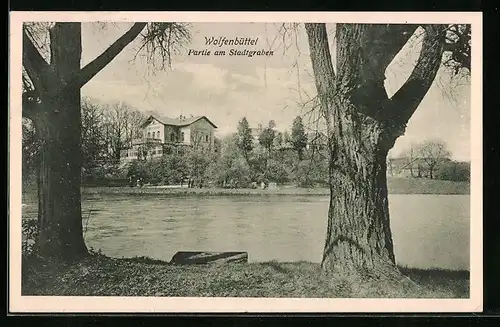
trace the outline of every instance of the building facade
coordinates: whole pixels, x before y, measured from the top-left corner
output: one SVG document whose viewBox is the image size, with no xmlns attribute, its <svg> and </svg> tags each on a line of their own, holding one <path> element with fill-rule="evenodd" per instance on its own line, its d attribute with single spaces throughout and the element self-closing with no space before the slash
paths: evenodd
<svg viewBox="0 0 500 327">
<path fill-rule="evenodd" d="M 217 151 L 217 143 L 214 134 L 217 126 L 213 123 L 205 116 L 189 117 L 181 116 L 177 119 L 152 115 L 151 114 L 141 126 L 141 138 L 133 140 L 131 144 L 128 148 L 122 149 L 120 157 L 122 162 L 126 162 L 140 159 L 155 158 L 175 152 L 183 151 L 188 148 L 202 148 L 209 151 Z"/>
</svg>

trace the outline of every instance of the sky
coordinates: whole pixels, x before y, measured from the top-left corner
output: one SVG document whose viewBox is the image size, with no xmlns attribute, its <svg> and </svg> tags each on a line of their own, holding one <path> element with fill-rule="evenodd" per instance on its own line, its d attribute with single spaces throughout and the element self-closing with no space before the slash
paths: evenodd
<svg viewBox="0 0 500 327">
<path fill-rule="evenodd" d="M 171 67 L 164 70 L 149 64 L 141 52 L 136 56 L 140 44 L 135 40 L 107 66 L 82 88 L 82 95 L 104 103 L 124 102 L 144 112 L 154 111 L 168 117 L 205 115 L 218 127 L 217 135 L 221 137 L 236 131 L 239 119 L 246 117 L 252 127 L 274 120 L 279 131 L 290 130 L 294 118 L 298 115 L 304 115 L 304 122 L 313 128 L 316 115 L 306 115 L 316 93 L 308 50 L 308 44 L 304 29 L 301 25 L 284 33 L 279 24 L 245 23 L 192 23 L 190 28 L 192 39 L 172 56 Z M 455 160 L 470 160 L 470 85 L 462 80 L 452 79 L 446 71 L 441 70 L 432 86 L 408 124 L 405 135 L 399 138 L 390 154 L 396 157 L 414 144 L 430 139 L 439 139 L 445 141 Z M 88 63 L 131 27 L 131 23 L 107 24 L 104 30 L 100 24 L 83 23 L 82 28 L 82 66 Z M 189 50 L 209 50 L 213 52 L 219 48 L 205 44 L 205 37 L 225 38 L 243 37 L 258 38 L 256 46 L 225 47 L 226 49 L 273 50 L 273 56 L 198 56 L 188 55 Z M 386 90 L 390 96 L 402 85 L 411 72 L 419 51 L 419 42 L 409 42 L 401 51 L 386 70 Z M 334 25 L 327 25 L 331 50 L 335 54 Z"/>
</svg>

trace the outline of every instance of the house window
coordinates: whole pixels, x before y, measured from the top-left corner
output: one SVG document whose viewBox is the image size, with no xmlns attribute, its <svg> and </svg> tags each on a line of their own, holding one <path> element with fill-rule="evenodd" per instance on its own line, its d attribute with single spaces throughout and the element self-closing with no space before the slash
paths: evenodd
<svg viewBox="0 0 500 327">
<path fill-rule="evenodd" d="M 184 142 L 184 132 L 182 132 L 181 135 L 181 141 Z"/>
<path fill-rule="evenodd" d="M 151 137 L 151 133 L 149 131 L 147 134 L 148 139 L 149 138 Z"/>
<path fill-rule="evenodd" d="M 170 141 L 173 142 L 175 141 L 175 134 L 172 132 L 170 136 Z"/>
<path fill-rule="evenodd" d="M 209 141 L 209 137 L 207 134 L 205 137 L 205 142 L 208 142 Z"/>
</svg>

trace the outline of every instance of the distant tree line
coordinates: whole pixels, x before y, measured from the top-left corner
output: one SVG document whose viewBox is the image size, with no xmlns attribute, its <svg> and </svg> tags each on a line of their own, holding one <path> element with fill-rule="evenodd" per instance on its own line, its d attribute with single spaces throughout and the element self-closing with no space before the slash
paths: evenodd
<svg viewBox="0 0 500 327">
<path fill-rule="evenodd" d="M 120 150 L 130 145 L 131 140 L 140 136 L 140 125 L 146 118 L 145 114 L 125 103 L 99 104 L 88 98 L 83 98 L 81 104 L 81 122 L 82 172 L 84 181 L 89 180 L 103 179 L 107 176 L 115 174 L 120 160 Z M 31 120 L 23 118 L 23 132 L 22 136 L 23 144 L 23 178 L 29 178 L 35 176 L 35 169 L 40 146 L 35 136 L 35 130 Z"/>
<path fill-rule="evenodd" d="M 215 163 L 213 170 L 213 175 L 217 184 L 232 187 L 246 187 L 254 183 L 267 183 L 271 181 L 279 183 L 294 183 L 300 186 L 307 187 L 327 183 L 328 169 L 328 162 L 326 152 L 326 145 L 319 132 L 312 136 L 307 134 L 301 117 L 297 116 L 294 120 L 290 133 L 277 131 L 275 121 L 271 120 L 266 127 L 261 126 L 257 127 L 257 133 L 253 133 L 246 118 L 242 118 L 238 125 L 236 133 L 222 140 L 221 155 Z"/>
<path fill-rule="evenodd" d="M 451 159 L 451 154 L 446 145 L 442 140 L 436 139 L 429 139 L 420 143 L 412 145 L 403 155 L 395 165 L 395 159 L 389 159 L 389 172 L 393 173 L 400 174 L 403 170 L 407 172 L 407 177 L 420 178 L 424 178 L 457 181 L 470 181 L 470 163 L 457 161 Z"/>
<path fill-rule="evenodd" d="M 276 123 L 272 120 L 265 127 L 260 125 L 253 133 L 245 116 L 238 122 L 237 132 L 220 140 L 218 153 L 202 148 L 189 151 L 173 151 L 161 158 L 135 161 L 126 166 L 120 166 L 120 150 L 130 146 L 133 139 L 141 136 L 140 124 L 147 118 L 145 114 L 125 103 L 99 104 L 88 98 L 83 98 L 81 107 L 82 127 L 81 131 L 82 145 L 82 174 L 84 183 L 106 182 L 111 179 L 119 179 L 124 183 L 132 177 L 145 183 L 158 184 L 181 184 L 186 183 L 191 187 L 203 187 L 209 185 L 220 187 L 239 188 L 254 187 L 262 183 L 276 182 L 280 184 L 291 183 L 301 187 L 309 187 L 328 184 L 328 163 L 326 141 L 319 132 L 308 134 L 300 116 L 295 117 L 290 132 L 276 130 Z M 420 177 L 456 181 L 468 181 L 470 177 L 470 163 L 453 161 L 445 143 L 440 140 L 427 140 L 419 144 L 412 145 L 401 158 L 400 167 L 406 167 L 410 177 Z M 29 119 L 23 118 L 22 129 L 23 180 L 34 180 L 36 161 L 40 145 L 35 136 L 35 131 L 32 123 Z M 393 171 L 397 169 L 389 160 L 389 172 L 394 175 Z"/>
</svg>

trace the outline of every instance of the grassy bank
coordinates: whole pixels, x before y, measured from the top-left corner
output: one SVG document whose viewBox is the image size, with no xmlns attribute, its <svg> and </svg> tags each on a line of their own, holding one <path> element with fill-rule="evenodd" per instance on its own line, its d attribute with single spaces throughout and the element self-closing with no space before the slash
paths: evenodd
<svg viewBox="0 0 500 327">
<path fill-rule="evenodd" d="M 322 276 L 319 264 L 305 262 L 289 263 L 268 262 L 264 263 L 178 266 L 159 261 L 139 259 L 117 259 L 96 254 L 74 265 L 64 265 L 44 262 L 32 258 L 24 261 L 22 267 L 22 295 L 95 296 L 164 296 L 261 297 L 354 298 L 386 297 L 395 298 L 469 298 L 469 273 L 464 271 L 423 270 L 403 268 L 402 271 L 415 282 L 391 282 L 369 281 L 362 283 L 353 280 Z"/>
<path fill-rule="evenodd" d="M 195 188 L 190 189 L 186 188 L 170 188 L 148 187 L 136 188 L 138 187 L 83 187 L 83 194 L 163 194 L 175 196 L 200 195 L 205 196 L 234 195 L 252 195 L 256 196 L 267 195 L 299 195 L 303 196 L 312 195 L 329 195 L 329 188 L 312 188 L 280 187 L 275 190 L 247 189 Z M 470 194 L 470 185 L 466 182 L 456 182 L 439 180 L 400 178 L 388 178 L 388 188 L 390 194 L 439 194 L 443 195 L 466 194 Z"/>
<path fill-rule="evenodd" d="M 325 196 L 329 195 L 329 188 L 308 188 L 286 187 L 280 187 L 276 190 L 246 189 L 197 188 L 189 189 L 185 188 L 131 187 L 96 187 L 85 186 L 81 188 L 83 194 L 127 194 L 131 195 L 138 194 L 157 194 L 173 196 L 188 196 L 192 195 L 207 196 L 251 195 L 255 196 L 270 195 L 276 195 Z M 470 184 L 467 182 L 458 182 L 438 180 L 408 178 L 388 177 L 388 189 L 390 194 L 427 194 L 450 195 L 470 194 Z M 37 202 L 37 197 L 36 186 L 31 185 L 23 185 L 23 203 Z"/>
<path fill-rule="evenodd" d="M 459 182 L 443 180 L 434 180 L 422 178 L 412 178 L 390 177 L 388 179 L 388 190 L 390 194 L 439 194 L 443 195 L 464 194 L 470 194 L 470 182 Z"/>
</svg>

